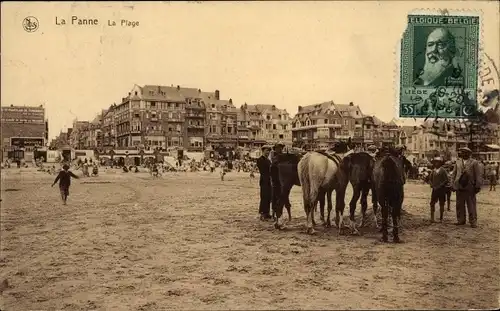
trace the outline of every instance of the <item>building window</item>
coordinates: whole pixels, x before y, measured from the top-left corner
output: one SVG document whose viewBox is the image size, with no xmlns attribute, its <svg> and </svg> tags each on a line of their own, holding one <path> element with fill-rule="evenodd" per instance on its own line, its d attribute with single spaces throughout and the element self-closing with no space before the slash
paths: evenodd
<svg viewBox="0 0 500 311">
<path fill-rule="evenodd" d="M 273 130 L 276 130 L 276 124 L 273 124 Z"/>
</svg>

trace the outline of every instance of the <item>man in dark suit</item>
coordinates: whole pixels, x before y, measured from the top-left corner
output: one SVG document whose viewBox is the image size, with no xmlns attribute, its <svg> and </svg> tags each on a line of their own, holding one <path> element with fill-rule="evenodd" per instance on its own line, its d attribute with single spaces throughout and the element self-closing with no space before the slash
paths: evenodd
<svg viewBox="0 0 500 311">
<path fill-rule="evenodd" d="M 273 216 L 275 216 L 274 213 L 276 211 L 277 207 L 281 194 L 281 186 L 279 178 L 279 172 L 278 167 L 279 157 L 283 152 L 283 148 L 286 146 L 281 142 L 277 142 L 274 146 L 270 156 L 271 165 L 270 170 L 271 175 L 272 197 L 272 201 L 271 199 L 272 204 Z"/>
<path fill-rule="evenodd" d="M 257 162 L 257 166 L 259 170 L 260 176 L 259 187 L 260 185 L 260 200 L 259 209 L 260 219 L 263 220 L 271 219 L 272 217 L 270 214 L 270 207 L 272 196 L 272 191 L 270 169 L 271 163 L 269 159 L 270 147 L 265 145 L 262 149 L 262 155 L 258 158 Z"/>
<path fill-rule="evenodd" d="M 459 159 L 457 159 L 452 175 L 452 185 L 456 192 L 456 207 L 457 221 L 456 225 L 465 225 L 466 221 L 466 205 L 469 216 L 469 222 L 472 228 L 477 228 L 477 216 L 476 195 L 480 192 L 482 183 L 482 171 L 481 173 L 479 162 L 471 157 L 472 152 L 470 148 L 465 147 L 459 149 Z"/>
</svg>

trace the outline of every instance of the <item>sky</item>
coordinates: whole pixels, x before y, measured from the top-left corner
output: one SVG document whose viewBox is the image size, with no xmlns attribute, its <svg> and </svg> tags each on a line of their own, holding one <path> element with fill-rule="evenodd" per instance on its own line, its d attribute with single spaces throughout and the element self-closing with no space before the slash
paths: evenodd
<svg viewBox="0 0 500 311">
<path fill-rule="evenodd" d="M 500 56 L 499 4 L 495 1 L 485 2 L 362 1 L 324 2 L 281 2 L 135 3 L 129 2 L 57 3 L 1 2 L 1 105 L 44 105 L 49 122 L 49 137 L 53 138 L 72 125 L 73 120 L 92 120 L 99 112 L 125 97 L 135 84 L 176 85 L 199 88 L 205 91 L 219 90 L 223 99 L 231 98 L 237 107 L 243 104 L 273 104 L 295 115 L 298 105 L 309 105 L 332 100 L 340 105 L 352 102 L 361 107 L 362 111 L 388 121 L 396 116 L 397 47 L 406 26 L 408 13 L 423 7 L 430 10 L 446 9 L 451 12 L 479 12 L 482 20 L 482 40 L 484 51 L 499 64 Z M 21 22 L 28 16 L 35 16 L 40 24 L 36 32 L 25 32 Z M 72 15 L 82 18 L 99 19 L 99 25 L 71 25 Z M 120 19 L 139 22 L 135 28 L 120 26 Z M 108 26 L 108 20 L 117 21 L 117 26 Z M 67 25 L 56 25 L 56 16 L 60 24 L 64 18 Z"/>
</svg>

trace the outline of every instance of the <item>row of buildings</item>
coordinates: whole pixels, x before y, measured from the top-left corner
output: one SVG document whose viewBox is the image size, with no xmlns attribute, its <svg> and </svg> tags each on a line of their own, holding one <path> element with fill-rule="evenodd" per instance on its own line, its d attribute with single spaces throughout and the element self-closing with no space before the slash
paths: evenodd
<svg viewBox="0 0 500 311">
<path fill-rule="evenodd" d="M 38 106 L 17 106 L 12 105 L 8 106 L 2 106 L 0 111 L 1 121 L 1 132 L 2 151 L 0 155 L 2 161 L 8 158 L 26 158 L 30 161 L 36 150 L 45 148 L 48 141 L 48 121 L 45 114 L 45 109 L 42 105 Z"/>
<path fill-rule="evenodd" d="M 125 98 L 124 96 L 120 103 L 112 105 L 103 111 L 92 121 L 74 121 L 71 129 L 60 134 L 51 144 L 56 148 L 66 144 L 75 149 L 154 149 L 182 148 L 189 151 L 203 151 L 207 149 L 215 149 L 221 146 L 229 148 L 244 147 L 250 148 L 280 141 L 292 145 L 291 124 L 292 120 L 288 112 L 273 105 L 251 105 L 245 104 L 237 108 L 231 99 L 221 99 L 219 89 L 212 92 L 205 92 L 200 89 L 172 86 L 135 85 Z"/>
<path fill-rule="evenodd" d="M 220 91 L 207 92 L 200 89 L 175 86 L 134 85 L 128 94 L 116 103 L 103 110 L 91 121 L 75 120 L 70 128 L 58 135 L 50 144 L 51 149 L 95 150 L 107 152 L 111 150 L 150 150 L 180 148 L 189 151 L 201 151 L 220 148 L 257 148 L 263 145 L 282 141 L 286 144 L 310 150 L 328 148 L 336 140 L 348 140 L 361 147 L 373 144 L 379 146 L 386 144 L 405 144 L 408 149 L 407 153 L 421 159 L 431 157 L 438 153 L 447 157 L 455 158 L 457 148 L 472 144 L 476 153 L 486 160 L 499 160 L 499 126 L 494 123 L 472 131 L 462 123 L 452 124 L 428 121 L 419 126 L 403 126 L 394 121 L 384 122 L 375 116 L 365 115 L 355 103 L 341 104 L 332 101 L 299 107 L 293 117 L 285 110 L 272 105 L 251 105 L 244 103 L 237 108 L 231 99 L 221 99 Z M 11 107 L 2 107 L 2 130 L 3 154 L 18 149 L 30 151 L 47 145 L 48 125 L 43 107 Z"/>
</svg>

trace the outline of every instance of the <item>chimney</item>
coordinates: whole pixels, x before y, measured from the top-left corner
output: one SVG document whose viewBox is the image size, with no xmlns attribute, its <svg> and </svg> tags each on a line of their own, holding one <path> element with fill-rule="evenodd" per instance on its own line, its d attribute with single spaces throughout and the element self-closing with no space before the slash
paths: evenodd
<svg viewBox="0 0 500 311">
<path fill-rule="evenodd" d="M 229 100 L 229 104 L 233 104 L 233 102 L 231 98 Z"/>
<path fill-rule="evenodd" d="M 131 94 L 131 92 L 128 92 L 129 97 Z"/>
<path fill-rule="evenodd" d="M 201 89 L 198 89 L 198 93 L 201 93 Z"/>
<path fill-rule="evenodd" d="M 349 106 L 353 106 L 354 105 L 352 101 L 351 103 L 350 101 Z"/>
<path fill-rule="evenodd" d="M 298 112 L 302 111 L 302 106 L 298 106 Z"/>
<path fill-rule="evenodd" d="M 247 109 L 247 105 L 248 106 L 246 102 L 244 104 L 244 108 Z"/>
<path fill-rule="evenodd" d="M 275 110 L 276 108 L 276 106 L 274 105 L 272 105 L 272 110 Z"/>
<path fill-rule="evenodd" d="M 181 86 L 177 85 L 177 90 L 180 91 L 180 87 Z"/>
<path fill-rule="evenodd" d="M 215 90 L 215 98 L 216 100 L 220 100 L 220 91 L 219 90 Z"/>
</svg>

